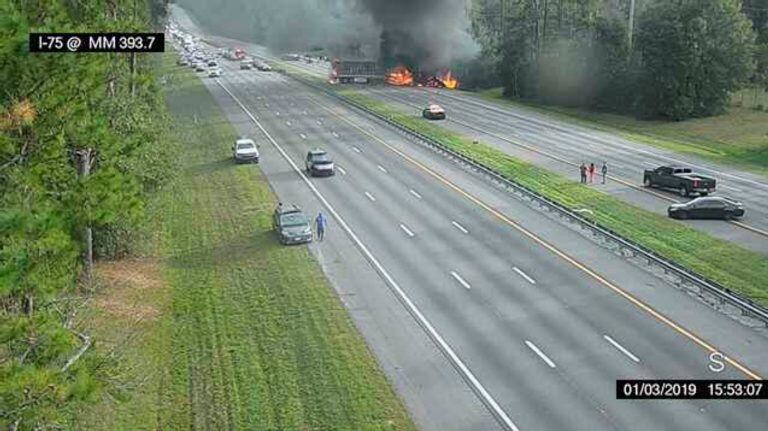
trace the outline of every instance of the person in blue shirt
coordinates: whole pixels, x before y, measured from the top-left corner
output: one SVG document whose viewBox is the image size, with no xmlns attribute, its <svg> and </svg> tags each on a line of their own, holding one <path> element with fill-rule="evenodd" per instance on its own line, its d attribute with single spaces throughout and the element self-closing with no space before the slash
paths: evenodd
<svg viewBox="0 0 768 431">
<path fill-rule="evenodd" d="M 317 217 L 316 218 L 315 223 L 316 221 L 316 228 L 318 240 L 323 241 L 324 237 L 325 230 L 327 226 L 327 221 L 325 217 L 322 212 L 319 212 Z"/>
</svg>

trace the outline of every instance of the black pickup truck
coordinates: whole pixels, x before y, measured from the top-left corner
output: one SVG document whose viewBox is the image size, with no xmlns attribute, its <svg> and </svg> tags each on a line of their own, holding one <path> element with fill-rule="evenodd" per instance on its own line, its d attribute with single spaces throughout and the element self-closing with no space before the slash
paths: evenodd
<svg viewBox="0 0 768 431">
<path fill-rule="evenodd" d="M 662 166 L 652 170 L 644 170 L 644 183 L 645 187 L 656 187 L 675 190 L 682 196 L 686 197 L 694 193 L 703 196 L 715 192 L 716 184 L 716 180 L 693 172 L 690 168 L 673 166 Z"/>
</svg>

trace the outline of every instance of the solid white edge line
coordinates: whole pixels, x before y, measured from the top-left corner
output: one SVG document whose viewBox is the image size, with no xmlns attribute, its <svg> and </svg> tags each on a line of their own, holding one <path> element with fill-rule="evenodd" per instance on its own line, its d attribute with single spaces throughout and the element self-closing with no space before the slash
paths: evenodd
<svg viewBox="0 0 768 431">
<path fill-rule="evenodd" d="M 303 139 L 307 139 L 307 135 L 306 135 L 302 133 L 301 132 L 300 137 Z"/>
<path fill-rule="evenodd" d="M 346 175 L 347 173 L 342 167 L 338 166 L 336 166 L 336 170 L 337 168 L 342 175 Z"/>
<path fill-rule="evenodd" d="M 526 345 L 535 353 L 551 368 L 556 368 L 556 364 L 548 357 L 534 344 L 531 341 L 525 340 Z"/>
<path fill-rule="evenodd" d="M 513 267 L 513 270 L 522 277 L 530 283 L 532 284 L 536 284 L 536 281 L 529 276 L 524 272 L 517 267 Z"/>
<path fill-rule="evenodd" d="M 382 166 L 381 165 L 377 165 L 378 169 L 382 172 L 386 174 L 387 173 L 389 172 Z"/>
<path fill-rule="evenodd" d="M 473 390 L 499 421 L 511 431 L 520 431 L 498 403 L 485 388 L 447 342 L 438 332 L 378 260 L 370 251 L 335 209 L 325 198 L 263 126 L 258 122 L 248 110 L 220 80 L 216 78 L 216 81 L 244 111 L 264 134 L 270 142 L 337 221 L 339 225 L 347 234 L 386 282 L 409 311 L 448 358 L 466 381 L 470 384 Z"/>
<path fill-rule="evenodd" d="M 374 202 L 376 201 L 375 197 L 370 193 L 366 191 L 364 193 L 368 199 Z"/>
<path fill-rule="evenodd" d="M 640 363 L 640 359 L 629 351 L 629 350 L 625 348 L 616 341 L 606 334 L 602 337 L 620 351 L 636 363 Z"/>
<path fill-rule="evenodd" d="M 469 231 L 457 222 L 456 221 L 452 221 L 452 224 L 459 230 L 465 234 L 469 234 Z"/>
<path fill-rule="evenodd" d="M 408 227 L 403 224 L 399 224 L 400 228 L 410 237 L 414 237 L 415 235 Z"/>
<path fill-rule="evenodd" d="M 454 271 L 450 271 L 450 275 L 458 282 L 464 287 L 469 290 L 471 287 L 458 273 Z"/>
<path fill-rule="evenodd" d="M 422 199 L 422 196 L 414 190 L 412 189 L 410 189 L 409 192 L 410 194 L 419 199 Z"/>
</svg>

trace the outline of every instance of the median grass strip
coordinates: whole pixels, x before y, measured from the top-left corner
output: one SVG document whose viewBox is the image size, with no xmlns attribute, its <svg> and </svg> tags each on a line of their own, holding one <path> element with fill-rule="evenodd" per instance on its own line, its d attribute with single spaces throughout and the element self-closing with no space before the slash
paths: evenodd
<svg viewBox="0 0 768 431">
<path fill-rule="evenodd" d="M 145 369 L 136 369 L 134 383 L 152 377 L 143 391 L 133 391 L 135 397 L 123 402 L 105 402 L 81 416 L 81 428 L 95 429 L 328 430 L 411 430 L 416 428 L 306 246 L 284 247 L 279 244 L 271 227 L 271 215 L 277 201 L 257 165 L 233 165 L 229 149 L 237 134 L 199 79 L 186 70 L 174 69 L 167 100 L 175 121 L 175 135 L 181 142 L 184 171 L 176 183 L 157 197 L 154 253 L 162 283 L 169 296 L 156 319 L 168 326 L 152 334 L 153 344 L 133 343 L 134 357 L 147 348 L 163 358 L 142 363 Z"/>
<path fill-rule="evenodd" d="M 731 106 L 725 114 L 708 118 L 692 119 L 680 122 L 640 120 L 631 116 L 544 104 L 531 101 L 521 101 L 504 98 L 500 88 L 478 92 L 479 97 L 498 103 L 508 104 L 515 107 L 534 111 L 572 123 L 622 136 L 627 139 L 657 147 L 701 157 L 720 163 L 725 163 L 741 167 L 753 172 L 768 176 L 768 113 L 745 107 Z"/>
<path fill-rule="evenodd" d="M 768 258 L 729 242 L 718 239 L 665 217 L 626 203 L 612 196 L 510 156 L 483 143 L 474 143 L 464 136 L 427 122 L 419 117 L 404 112 L 387 104 L 363 95 L 353 90 L 338 90 L 339 94 L 393 120 L 402 125 L 432 138 L 449 148 L 473 159 L 501 173 L 505 176 L 567 207 L 574 209 L 586 208 L 592 210 L 594 219 L 602 225 L 639 244 L 661 255 L 709 278 L 763 305 L 768 307 Z"/>
</svg>

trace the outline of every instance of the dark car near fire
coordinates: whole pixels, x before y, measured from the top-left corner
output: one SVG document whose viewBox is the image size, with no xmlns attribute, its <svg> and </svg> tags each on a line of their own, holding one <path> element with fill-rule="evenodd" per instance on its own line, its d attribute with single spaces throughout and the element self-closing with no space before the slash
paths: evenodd
<svg viewBox="0 0 768 431">
<path fill-rule="evenodd" d="M 744 216 L 745 211 L 741 203 L 733 200 L 721 197 L 701 197 L 692 200 L 686 203 L 673 204 L 668 209 L 668 213 L 669 217 L 679 219 L 723 219 L 727 220 Z"/>
<path fill-rule="evenodd" d="M 444 109 L 440 105 L 432 104 L 423 110 L 422 114 L 424 118 L 432 120 L 441 120 L 446 118 L 446 114 Z"/>
</svg>

